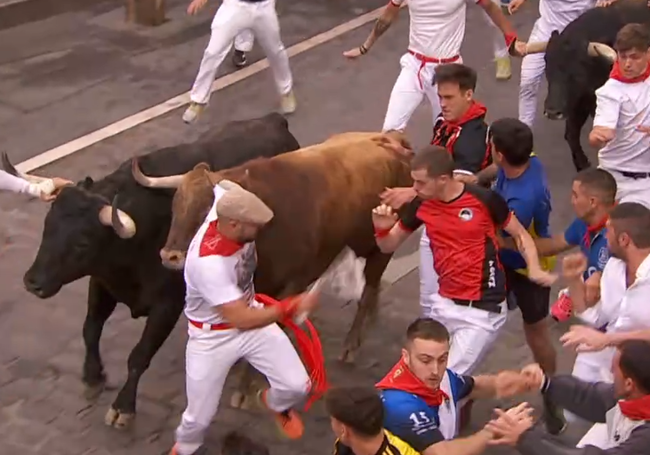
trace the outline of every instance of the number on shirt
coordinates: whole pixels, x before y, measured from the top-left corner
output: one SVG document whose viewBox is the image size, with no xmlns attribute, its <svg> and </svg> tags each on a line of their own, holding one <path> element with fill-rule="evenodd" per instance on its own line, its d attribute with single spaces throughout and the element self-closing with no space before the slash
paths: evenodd
<svg viewBox="0 0 650 455">
<path fill-rule="evenodd" d="M 426 413 L 422 411 L 421 411 L 417 413 L 412 413 L 409 417 L 409 419 L 413 421 L 415 427 L 419 427 L 426 424 L 430 422 L 430 420 Z"/>
</svg>

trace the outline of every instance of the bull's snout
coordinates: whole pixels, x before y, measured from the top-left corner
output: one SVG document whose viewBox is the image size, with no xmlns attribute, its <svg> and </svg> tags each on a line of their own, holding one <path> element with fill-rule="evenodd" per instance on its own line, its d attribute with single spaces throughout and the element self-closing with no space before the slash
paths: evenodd
<svg viewBox="0 0 650 455">
<path fill-rule="evenodd" d="M 60 288 L 54 289 L 48 289 L 44 286 L 33 276 L 27 273 L 22 280 L 27 291 L 40 298 L 45 299 L 50 297 L 56 294 Z"/>
<path fill-rule="evenodd" d="M 544 116 L 549 119 L 552 120 L 563 120 L 564 118 L 564 113 L 558 110 L 546 109 L 544 111 Z"/>
<path fill-rule="evenodd" d="M 160 252 L 161 259 L 164 266 L 167 268 L 175 270 L 179 270 L 183 269 L 185 261 L 186 253 L 182 251 L 178 250 L 172 250 L 162 249 Z"/>
</svg>

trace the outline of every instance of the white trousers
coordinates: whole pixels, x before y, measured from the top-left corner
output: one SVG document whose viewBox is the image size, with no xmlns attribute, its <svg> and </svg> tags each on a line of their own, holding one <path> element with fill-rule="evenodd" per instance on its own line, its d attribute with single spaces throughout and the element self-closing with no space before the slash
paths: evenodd
<svg viewBox="0 0 650 455">
<path fill-rule="evenodd" d="M 444 325 L 450 333 L 451 341 L 448 368 L 459 374 L 471 374 L 483 359 L 496 339 L 501 328 L 507 320 L 507 306 L 505 301 L 500 304 L 501 308 L 500 314 L 490 312 L 476 308 L 460 306 L 439 294 L 438 276 L 435 271 L 433 256 L 425 230 L 420 240 L 420 301 L 423 317 L 429 317 L 438 321 Z"/>
<path fill-rule="evenodd" d="M 608 170 L 617 182 L 617 190 L 616 199 L 620 202 L 638 202 L 650 208 L 650 178 L 635 179 L 623 176 L 619 172 Z"/>
<path fill-rule="evenodd" d="M 186 383 L 187 405 L 176 432 L 177 450 L 180 455 L 191 455 L 203 444 L 205 432 L 217 411 L 225 381 L 231 367 L 242 357 L 268 378 L 270 385 L 266 398 L 269 408 L 278 412 L 291 408 L 304 399 L 310 389 L 310 380 L 299 356 L 287 336 L 276 323 L 257 329 L 241 331 L 235 329 L 227 330 L 202 330 L 188 323 L 188 340 L 186 350 Z"/>
<path fill-rule="evenodd" d="M 230 50 L 236 37 L 239 44 L 246 45 L 247 33 L 252 33 L 258 40 L 265 53 L 274 77 L 277 89 L 280 95 L 286 94 L 292 89 L 293 81 L 288 58 L 284 45 L 281 40 L 279 23 L 275 8 L 275 0 L 268 0 L 257 3 L 246 2 L 239 0 L 224 0 L 222 4 L 218 9 L 212 22 L 210 40 L 205 50 L 196 79 L 190 93 L 191 100 L 196 103 L 207 104 L 209 100 L 211 87 L 219 67 Z M 252 48 L 252 39 L 249 44 Z"/>
<path fill-rule="evenodd" d="M 254 36 L 252 30 L 247 29 L 240 32 L 235 38 L 234 42 L 234 46 L 236 50 L 244 52 L 248 52 L 252 51 L 253 46 L 254 42 Z"/>
<path fill-rule="evenodd" d="M 508 56 L 508 49 L 506 45 L 505 38 L 500 30 L 494 23 L 487 13 L 483 9 L 482 14 L 484 20 L 490 27 L 494 36 L 493 41 L 494 55 L 495 59 L 503 58 Z M 500 7 L 502 6 L 500 0 L 492 0 L 493 3 Z"/>
<path fill-rule="evenodd" d="M 382 130 L 404 130 L 413 113 L 423 100 L 424 96 L 428 98 L 432 111 L 432 125 L 441 111 L 437 91 L 437 86 L 433 84 L 434 73 L 437 63 L 428 63 L 424 64 L 413 55 L 407 52 L 400 59 L 401 71 L 393 87 L 390 97 Z M 461 57 L 455 63 L 462 63 Z"/>
</svg>

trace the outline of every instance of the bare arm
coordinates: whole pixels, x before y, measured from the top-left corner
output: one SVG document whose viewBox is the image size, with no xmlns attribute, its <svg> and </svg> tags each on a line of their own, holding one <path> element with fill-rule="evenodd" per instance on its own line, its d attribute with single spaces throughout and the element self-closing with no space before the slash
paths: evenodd
<svg viewBox="0 0 650 455">
<path fill-rule="evenodd" d="M 476 174 L 478 180 L 478 184 L 482 186 L 486 186 L 496 178 L 498 167 L 497 165 L 493 163 L 484 169 L 480 171 Z"/>
<path fill-rule="evenodd" d="M 515 242 L 518 251 L 521 253 L 525 260 L 528 268 L 531 273 L 541 271 L 538 254 L 535 243 L 530 235 L 513 214 L 504 229 L 507 233 L 511 235 Z"/>
<path fill-rule="evenodd" d="M 411 232 L 404 230 L 400 225 L 400 223 L 396 223 L 386 235 L 380 236 L 376 236 L 376 242 L 379 248 L 382 253 L 391 253 L 395 252 L 404 241 L 410 236 Z"/>
<path fill-rule="evenodd" d="M 516 40 L 516 33 L 514 29 L 503 13 L 500 7 L 490 0 L 480 0 L 479 4 L 485 11 L 492 21 L 499 29 L 505 37 L 507 46 L 510 47 Z"/>
<path fill-rule="evenodd" d="M 567 251 L 573 248 L 573 245 L 567 244 L 564 234 L 559 234 L 550 238 L 537 238 L 533 239 L 539 257 L 553 256 Z M 514 239 L 510 237 L 504 237 L 501 241 L 502 248 L 517 250 L 517 245 Z"/>
<path fill-rule="evenodd" d="M 569 294 L 571 298 L 572 303 L 574 312 L 578 313 L 582 313 L 594 305 L 588 305 L 586 297 L 586 285 L 581 277 L 577 277 L 570 280 L 568 284 Z"/>
<path fill-rule="evenodd" d="M 483 453 L 487 446 L 488 442 L 492 437 L 491 433 L 484 429 L 468 437 L 442 441 L 427 447 L 422 453 L 422 455 L 447 455 L 451 454 L 456 455 L 479 455 Z"/>
<path fill-rule="evenodd" d="M 381 15 L 376 21 L 370 34 L 362 46 L 361 52 L 363 53 L 367 52 L 375 43 L 379 37 L 387 31 L 398 16 L 401 7 L 390 0 Z"/>
</svg>

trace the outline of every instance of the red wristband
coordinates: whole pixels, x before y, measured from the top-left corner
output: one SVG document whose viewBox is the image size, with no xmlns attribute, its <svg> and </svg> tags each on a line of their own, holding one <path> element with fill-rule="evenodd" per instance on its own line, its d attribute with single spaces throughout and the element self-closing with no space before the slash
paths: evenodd
<svg viewBox="0 0 650 455">
<path fill-rule="evenodd" d="M 375 227 L 374 230 L 374 234 L 376 238 L 382 238 L 388 236 L 392 229 L 392 227 L 387 229 L 379 229 Z"/>
<path fill-rule="evenodd" d="M 289 318 L 293 317 L 300 297 L 295 297 L 287 298 L 277 303 L 281 314 L 281 319 Z"/>
<path fill-rule="evenodd" d="M 512 32 L 508 33 L 507 33 L 504 35 L 507 48 L 510 49 L 513 44 L 517 41 L 517 37 L 516 33 Z"/>
</svg>

